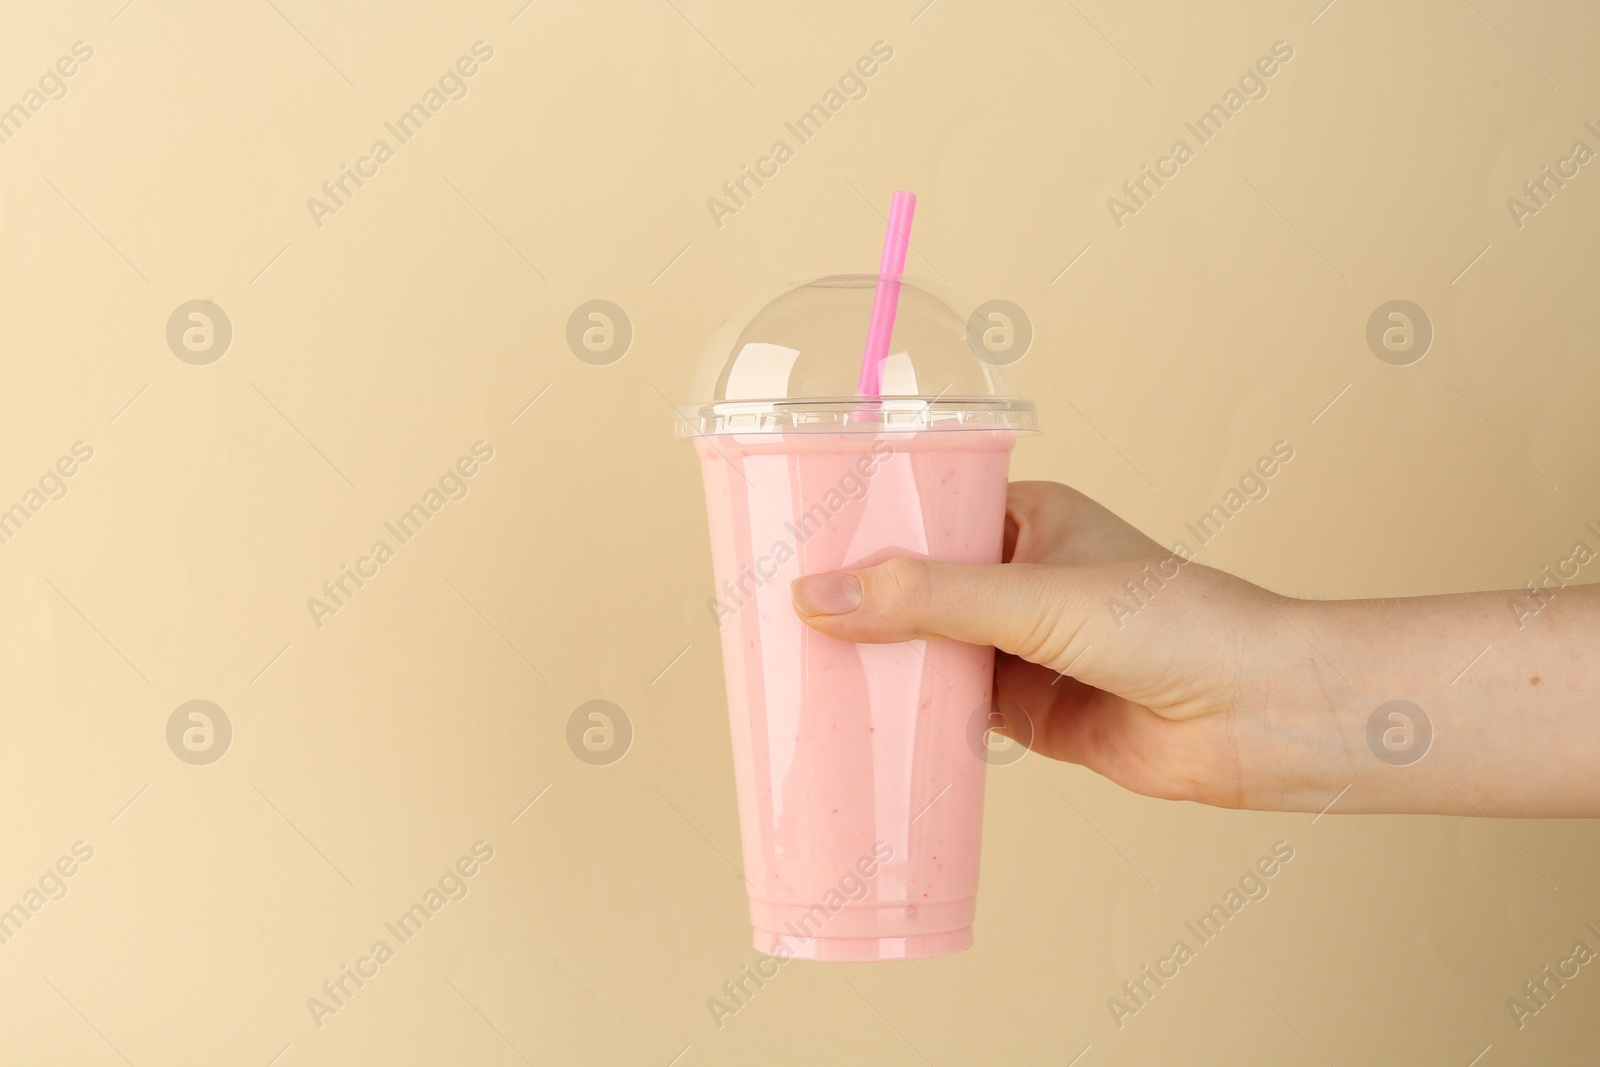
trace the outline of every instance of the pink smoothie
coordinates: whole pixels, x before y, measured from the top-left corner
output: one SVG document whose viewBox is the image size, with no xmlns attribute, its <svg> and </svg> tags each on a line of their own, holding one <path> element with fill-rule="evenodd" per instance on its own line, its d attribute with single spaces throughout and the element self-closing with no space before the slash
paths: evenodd
<svg viewBox="0 0 1600 1067">
<path fill-rule="evenodd" d="M 979 856 L 985 762 L 968 741 L 974 717 L 987 715 L 994 650 L 945 640 L 858 646 L 806 628 L 792 609 L 789 583 L 799 575 L 868 566 L 896 556 L 988 563 L 1000 562 L 1009 456 L 1017 434 L 1009 430 L 964 429 L 899 432 L 779 432 L 701 437 L 695 441 L 704 477 L 732 738 L 744 857 L 756 947 L 763 952 L 829 960 L 916 958 L 959 952 L 971 944 Z"/>
</svg>

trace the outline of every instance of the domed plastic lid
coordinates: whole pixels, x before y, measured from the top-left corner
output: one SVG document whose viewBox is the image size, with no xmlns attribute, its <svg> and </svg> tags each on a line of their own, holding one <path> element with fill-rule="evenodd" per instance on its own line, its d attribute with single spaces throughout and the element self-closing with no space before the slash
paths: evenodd
<svg viewBox="0 0 1600 1067">
<path fill-rule="evenodd" d="M 856 395 L 878 276 L 866 274 L 832 276 L 785 286 L 754 301 L 720 327 L 707 347 L 695 388 L 699 406 L 680 408 L 677 437 L 774 432 L 881 432 L 887 430 L 1035 430 L 1034 404 L 1015 396 L 1002 367 L 990 362 L 979 338 L 969 338 L 968 322 L 929 283 L 903 279 L 879 398 Z"/>
</svg>

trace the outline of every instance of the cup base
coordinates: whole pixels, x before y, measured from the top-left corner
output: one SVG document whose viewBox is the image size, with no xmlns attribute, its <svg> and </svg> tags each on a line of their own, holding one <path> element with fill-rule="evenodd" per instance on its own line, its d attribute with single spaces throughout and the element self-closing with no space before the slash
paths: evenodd
<svg viewBox="0 0 1600 1067">
<path fill-rule="evenodd" d="M 803 939 L 757 929 L 754 936 L 754 948 L 767 955 L 785 955 L 789 958 L 831 962 L 861 962 L 924 959 L 953 955 L 966 950 L 973 944 L 972 928 L 897 937 L 817 937 Z"/>
</svg>

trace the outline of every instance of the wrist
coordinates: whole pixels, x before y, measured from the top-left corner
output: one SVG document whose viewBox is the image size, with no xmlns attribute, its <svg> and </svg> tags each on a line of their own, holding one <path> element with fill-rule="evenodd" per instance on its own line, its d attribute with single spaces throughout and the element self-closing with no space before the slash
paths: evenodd
<svg viewBox="0 0 1600 1067">
<path fill-rule="evenodd" d="M 1562 715 L 1562 694 L 1549 684 L 1559 653 L 1546 634 L 1515 630 L 1504 618 L 1504 594 L 1483 593 L 1398 599 L 1313 602 L 1280 600 L 1274 603 L 1290 641 L 1266 722 L 1272 742 L 1273 783 L 1283 807 L 1316 812 L 1534 816 L 1572 813 L 1569 798 L 1594 794 L 1593 775 L 1579 755 L 1590 732 Z M 1541 722 L 1553 731 L 1565 720 L 1573 732 L 1564 744 L 1529 737 L 1528 722 Z M 1574 685 L 1575 694 L 1591 691 L 1590 681 Z"/>
<path fill-rule="evenodd" d="M 1249 797 L 1248 807 L 1318 813 L 1346 802 L 1363 775 L 1365 751 L 1359 709 L 1371 700 L 1372 680 L 1352 665 L 1361 658 L 1349 654 L 1366 640 L 1359 619 L 1339 610 L 1340 602 L 1302 600 L 1264 592 L 1264 629 L 1268 639 L 1260 642 L 1262 690 L 1254 696 L 1255 714 L 1261 719 L 1256 757 L 1260 796 Z"/>
</svg>

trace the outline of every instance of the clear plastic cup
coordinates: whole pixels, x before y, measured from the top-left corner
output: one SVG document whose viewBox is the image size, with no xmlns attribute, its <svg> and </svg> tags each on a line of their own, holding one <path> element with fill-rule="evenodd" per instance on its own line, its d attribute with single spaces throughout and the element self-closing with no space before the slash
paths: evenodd
<svg viewBox="0 0 1600 1067">
<path fill-rule="evenodd" d="M 950 302 L 920 283 L 904 283 L 880 399 L 852 397 L 877 278 L 863 275 L 830 277 L 788 288 L 725 323 L 709 349 L 700 389 L 710 402 L 681 410 L 677 434 L 693 441 L 703 469 L 716 590 L 708 605 L 720 628 L 746 875 L 757 949 L 770 954 L 821 960 L 909 959 L 945 955 L 970 947 L 977 890 L 993 649 L 940 640 L 873 645 L 843 642 L 805 627 L 792 608 L 789 583 L 801 575 L 870 566 L 898 556 L 995 564 L 1001 557 L 1009 456 L 1017 436 L 1034 430 L 1033 404 L 1008 395 L 1000 368 L 982 359 Z"/>
</svg>

